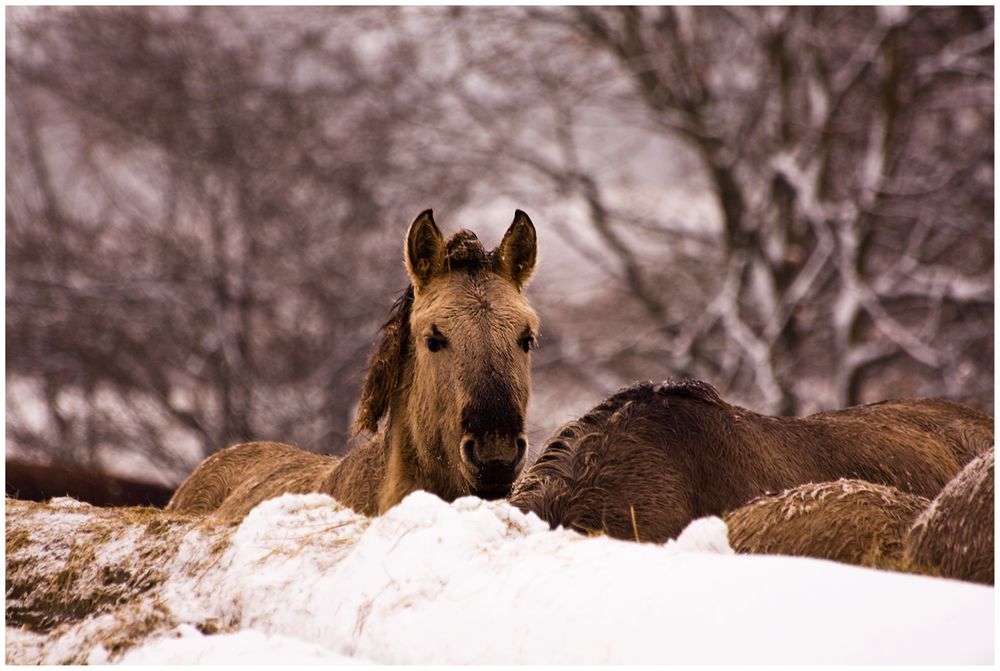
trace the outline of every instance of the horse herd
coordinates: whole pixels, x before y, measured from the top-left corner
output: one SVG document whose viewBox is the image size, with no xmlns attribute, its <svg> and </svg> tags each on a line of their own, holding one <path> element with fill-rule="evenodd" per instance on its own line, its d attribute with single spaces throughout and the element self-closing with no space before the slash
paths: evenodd
<svg viewBox="0 0 1000 671">
<path fill-rule="evenodd" d="M 660 542 L 676 537 L 690 521 L 709 514 L 725 516 L 735 551 L 798 554 L 993 583 L 993 417 L 946 400 L 894 400 L 798 418 L 764 416 L 725 402 L 708 383 L 692 380 L 637 384 L 622 390 L 556 432 L 526 472 L 525 413 L 530 391 L 530 359 L 540 321 L 523 294 L 536 262 L 536 232 L 529 217 L 519 209 L 497 248 L 487 252 L 474 234 L 464 229 L 445 241 L 429 209 L 418 216 L 408 231 L 403 255 L 411 284 L 394 305 L 369 363 L 355 429 L 372 437 L 340 458 L 312 453 L 279 443 L 254 442 L 225 449 L 204 460 L 174 494 L 166 510 L 239 520 L 260 502 L 285 493 L 324 492 L 364 515 L 380 515 L 415 490 L 426 490 L 448 501 L 467 495 L 507 500 L 522 510 L 533 512 L 552 525 L 629 540 Z"/>
</svg>

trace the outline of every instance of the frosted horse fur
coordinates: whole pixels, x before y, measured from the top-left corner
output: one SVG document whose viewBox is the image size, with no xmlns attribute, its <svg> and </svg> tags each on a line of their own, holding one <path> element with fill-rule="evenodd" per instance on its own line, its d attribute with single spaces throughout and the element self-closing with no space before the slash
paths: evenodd
<svg viewBox="0 0 1000 671">
<path fill-rule="evenodd" d="M 859 480 L 841 479 L 833 482 L 809 483 L 776 494 L 759 497 L 725 516 L 730 544 L 737 553 L 772 554 L 811 557 L 873 567 L 898 568 L 903 552 L 903 542 L 913 522 L 930 503 L 928 499 L 890 487 Z"/>
<path fill-rule="evenodd" d="M 850 478 L 890 486 L 927 498 L 934 497 L 963 466 L 993 443 L 993 419 L 986 414 L 945 400 L 896 400 L 797 418 L 764 416 L 724 402 L 712 386 L 696 380 L 660 383 L 642 383 L 616 393 L 581 418 L 564 426 L 547 444 L 538 459 L 515 486 L 510 501 L 523 510 L 531 510 L 555 527 L 560 525 L 587 533 L 604 533 L 617 538 L 659 542 L 675 537 L 692 519 L 732 511 L 759 496 L 808 483 Z"/>
<path fill-rule="evenodd" d="M 938 575 L 994 585 L 994 516 L 995 486 L 994 482 L 995 450 L 991 449 L 967 465 L 943 490 L 917 519 L 905 540 L 904 562 L 915 570 L 931 570 Z"/>
<path fill-rule="evenodd" d="M 356 429 L 377 435 L 340 458 L 306 452 L 280 443 L 256 442 L 231 447 L 206 459 L 176 491 L 166 510 L 240 518 L 260 502 L 287 493 L 325 492 L 357 511 L 369 515 L 383 513 L 415 490 L 425 490 L 449 501 L 468 494 L 489 498 L 504 498 L 522 468 L 527 447 L 523 423 L 530 390 L 530 355 L 540 323 L 522 291 L 535 266 L 536 232 L 528 216 L 519 210 L 497 249 L 487 253 L 474 234 L 464 229 L 445 242 L 428 209 L 410 226 L 405 247 L 405 264 L 412 283 L 394 306 L 364 380 Z"/>
</svg>

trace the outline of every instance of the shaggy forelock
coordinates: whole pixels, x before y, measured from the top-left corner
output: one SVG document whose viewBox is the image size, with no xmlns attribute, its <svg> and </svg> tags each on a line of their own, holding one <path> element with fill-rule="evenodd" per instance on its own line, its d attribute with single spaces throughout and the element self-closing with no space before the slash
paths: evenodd
<svg viewBox="0 0 1000 671">
<path fill-rule="evenodd" d="M 493 258 L 493 252 L 487 252 L 478 238 L 473 232 L 463 229 L 454 234 L 446 243 L 447 256 L 446 261 L 449 271 L 463 271 L 472 273 L 489 270 L 492 266 Z"/>
</svg>

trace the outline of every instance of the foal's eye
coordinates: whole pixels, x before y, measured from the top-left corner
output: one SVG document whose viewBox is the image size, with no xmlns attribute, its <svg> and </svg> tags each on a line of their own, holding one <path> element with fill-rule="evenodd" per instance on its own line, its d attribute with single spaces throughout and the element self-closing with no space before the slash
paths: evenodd
<svg viewBox="0 0 1000 671">
<path fill-rule="evenodd" d="M 535 337 L 529 333 L 528 333 L 521 336 L 518 342 L 521 349 L 526 353 L 535 348 L 537 344 Z"/>
<path fill-rule="evenodd" d="M 425 338 L 425 344 L 430 352 L 436 352 L 446 347 L 448 343 L 446 339 L 442 336 L 431 335 Z"/>
</svg>

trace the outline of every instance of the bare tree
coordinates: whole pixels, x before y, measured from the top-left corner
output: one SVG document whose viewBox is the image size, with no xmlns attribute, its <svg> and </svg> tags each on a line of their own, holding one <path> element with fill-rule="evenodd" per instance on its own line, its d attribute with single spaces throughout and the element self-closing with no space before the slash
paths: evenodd
<svg viewBox="0 0 1000 671">
<path fill-rule="evenodd" d="M 504 136 L 493 132 L 484 150 L 542 178 L 542 186 L 581 204 L 596 236 L 587 253 L 612 263 L 611 276 L 654 330 L 623 351 L 606 351 L 575 363 L 633 370 L 624 360 L 663 361 L 671 374 L 697 374 L 765 412 L 796 413 L 898 395 L 946 395 L 992 409 L 993 14 L 990 8 L 588 8 L 526 10 L 520 18 L 477 16 L 482 22 L 517 22 L 519 41 L 505 40 L 515 30 L 478 30 L 475 44 L 480 71 L 495 82 L 517 81 L 524 94 L 509 97 L 502 114 L 549 124 L 541 144 L 517 126 Z M 647 138 L 664 137 L 681 144 L 717 205 L 719 228 L 698 227 L 635 207 L 617 186 L 607 157 L 594 159 L 594 109 L 616 120 L 604 124 L 641 127 Z M 499 127 L 496 107 L 477 104 L 472 93 L 466 106 L 486 129 Z"/>
<path fill-rule="evenodd" d="M 345 37 L 378 17 L 347 10 L 301 15 L 284 24 L 280 44 L 264 39 L 277 17 L 227 9 L 23 9 L 9 24 L 8 75 L 7 293 L 8 384 L 19 383 L 17 399 L 8 394 L 8 436 L 21 447 L 86 461 L 110 444 L 145 452 L 182 474 L 192 458 L 177 459 L 178 444 L 195 444 L 194 459 L 237 441 L 269 437 L 329 451 L 342 450 L 371 340 L 396 291 L 406 285 L 398 247 L 406 225 L 432 194 L 438 208 L 462 201 L 462 189 L 433 164 L 414 171 L 406 158 L 412 130 L 434 106 L 426 91 L 408 85 L 412 46 L 400 39 L 384 42 L 374 65 Z M 31 390 L 51 421 L 31 423 L 18 403 Z"/>
</svg>

